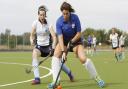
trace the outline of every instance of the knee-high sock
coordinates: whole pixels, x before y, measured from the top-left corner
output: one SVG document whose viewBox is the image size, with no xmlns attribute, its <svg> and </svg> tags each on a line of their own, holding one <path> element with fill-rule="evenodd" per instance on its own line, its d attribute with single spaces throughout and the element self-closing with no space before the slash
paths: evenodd
<svg viewBox="0 0 128 89">
<path fill-rule="evenodd" d="M 59 58 L 53 56 L 52 59 L 52 68 L 53 78 L 53 82 L 55 82 L 60 69 L 60 62 Z M 60 81 L 60 77 L 59 77 L 57 82 L 59 82 Z"/>
<path fill-rule="evenodd" d="M 120 59 L 120 53 L 118 51 L 116 54 L 115 52 L 115 57 L 117 60 L 118 62 Z"/>
<path fill-rule="evenodd" d="M 33 59 L 32 63 L 34 75 L 35 78 L 39 78 L 40 77 L 39 72 L 38 64 L 38 60 L 37 59 Z"/>
<path fill-rule="evenodd" d="M 64 63 L 62 69 L 67 75 L 70 74 L 71 70 Z M 60 61 L 60 64 L 62 64 L 62 62 Z M 60 59 L 61 60 L 61 59 Z"/>
<path fill-rule="evenodd" d="M 125 59 L 125 52 L 122 52 L 122 59 Z"/>
<path fill-rule="evenodd" d="M 89 73 L 91 77 L 95 79 L 98 75 L 94 65 L 92 61 L 91 60 L 87 58 L 87 59 L 84 65 L 85 65 L 85 67 Z"/>
</svg>

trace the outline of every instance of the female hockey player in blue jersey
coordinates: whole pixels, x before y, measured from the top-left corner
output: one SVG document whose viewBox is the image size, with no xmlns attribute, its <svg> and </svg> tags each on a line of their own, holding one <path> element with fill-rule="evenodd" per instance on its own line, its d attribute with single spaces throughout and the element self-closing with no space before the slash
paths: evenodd
<svg viewBox="0 0 128 89">
<path fill-rule="evenodd" d="M 48 85 L 48 87 L 49 89 L 53 89 L 60 67 L 61 66 L 59 61 L 61 60 L 61 56 L 65 61 L 67 58 L 66 59 L 67 55 L 67 46 L 70 42 L 71 49 L 70 47 L 70 51 L 72 51 L 76 54 L 80 61 L 84 66 L 90 74 L 93 79 L 97 82 L 100 87 L 104 87 L 105 83 L 104 82 L 99 76 L 92 61 L 90 60 L 92 59 L 87 58 L 85 55 L 84 48 L 81 41 L 81 25 L 78 17 L 75 13 L 74 15 L 74 10 L 70 4 L 66 2 L 64 2 L 61 6 L 60 11 L 61 9 L 62 14 L 63 15 L 59 17 L 56 23 L 56 26 L 57 34 L 59 42 L 56 47 L 55 50 L 54 55 L 52 59 L 52 63 L 53 77 L 53 82 Z M 60 77 L 57 82 L 56 86 L 60 84 Z M 73 64 L 72 66 L 74 66 Z"/>
</svg>

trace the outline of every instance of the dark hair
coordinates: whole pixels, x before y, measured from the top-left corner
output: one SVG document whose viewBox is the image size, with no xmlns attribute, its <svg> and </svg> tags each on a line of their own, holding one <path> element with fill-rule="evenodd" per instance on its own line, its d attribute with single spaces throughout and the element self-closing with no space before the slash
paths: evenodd
<svg viewBox="0 0 128 89">
<path fill-rule="evenodd" d="M 41 5 L 38 9 L 38 15 L 40 11 L 45 11 L 45 15 L 48 10 L 46 7 L 47 6 Z"/>
<path fill-rule="evenodd" d="M 45 11 L 45 16 L 46 14 L 46 12 L 49 10 L 45 7 L 47 6 L 41 5 L 38 9 L 38 13 L 39 15 L 40 11 Z M 44 23 L 47 24 L 47 20 L 45 18 Z M 47 17 L 46 15 L 45 17 Z"/>
<path fill-rule="evenodd" d="M 62 3 L 64 4 L 62 4 L 60 9 L 61 11 L 66 10 L 68 10 L 70 12 L 75 12 L 75 11 L 69 3 L 65 2 Z"/>
</svg>

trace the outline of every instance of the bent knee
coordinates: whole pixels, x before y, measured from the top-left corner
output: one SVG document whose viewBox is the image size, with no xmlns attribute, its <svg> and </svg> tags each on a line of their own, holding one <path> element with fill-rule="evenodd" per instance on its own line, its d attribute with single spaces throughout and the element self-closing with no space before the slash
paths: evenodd
<svg viewBox="0 0 128 89">
<path fill-rule="evenodd" d="M 33 50 L 32 57 L 32 58 L 36 58 L 40 55 L 42 54 L 38 51 L 37 50 Z"/>
<path fill-rule="evenodd" d="M 87 58 L 85 57 L 81 57 L 80 60 L 80 61 L 83 65 L 85 63 Z"/>
</svg>

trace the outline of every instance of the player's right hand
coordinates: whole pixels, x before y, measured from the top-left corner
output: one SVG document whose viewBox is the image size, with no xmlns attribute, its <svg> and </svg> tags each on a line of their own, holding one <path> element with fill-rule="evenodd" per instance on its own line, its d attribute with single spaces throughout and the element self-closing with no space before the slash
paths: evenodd
<svg viewBox="0 0 128 89">
<path fill-rule="evenodd" d="M 30 43 L 32 47 L 34 44 L 34 43 L 33 39 L 30 39 Z"/>
<path fill-rule="evenodd" d="M 50 51 L 50 55 L 53 56 L 54 52 L 54 51 L 53 47 Z"/>
<path fill-rule="evenodd" d="M 107 41 L 111 43 L 111 40 L 109 40 Z"/>
<path fill-rule="evenodd" d="M 67 56 L 65 51 L 63 51 L 62 56 L 62 61 L 66 61 L 67 60 Z"/>
<path fill-rule="evenodd" d="M 73 42 L 71 40 L 69 43 L 69 47 L 73 47 Z"/>
</svg>

